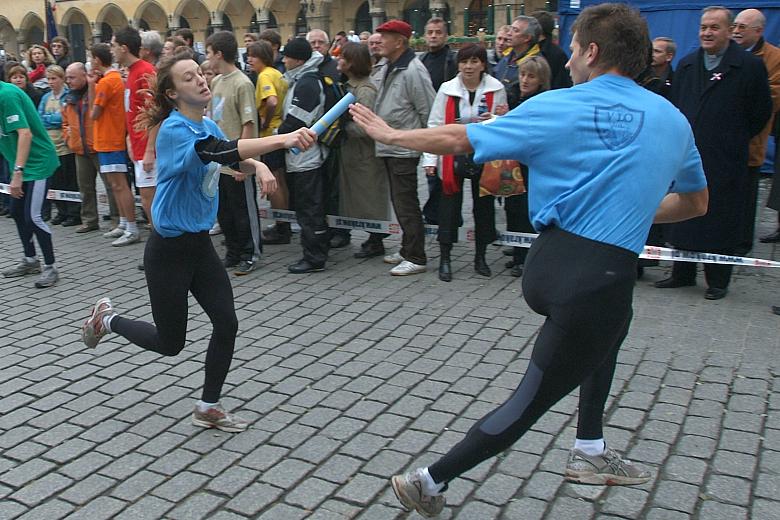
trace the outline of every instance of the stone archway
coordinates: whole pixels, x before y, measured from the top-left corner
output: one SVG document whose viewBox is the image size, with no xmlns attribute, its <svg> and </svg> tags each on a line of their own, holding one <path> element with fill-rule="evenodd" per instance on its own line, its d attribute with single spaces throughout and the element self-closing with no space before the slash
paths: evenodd
<svg viewBox="0 0 780 520">
<path fill-rule="evenodd" d="M 436 14 L 447 22 L 448 26 L 448 33 L 453 34 L 454 29 L 450 6 L 445 3 L 443 9 L 434 10 L 430 5 L 429 0 L 409 0 L 404 7 L 402 14 L 403 20 L 410 24 L 416 36 L 420 36 L 424 35 L 425 25 L 428 20 Z"/>
<path fill-rule="evenodd" d="M 172 16 L 169 16 L 169 26 L 172 32 L 182 27 L 188 27 L 193 31 L 194 37 L 194 42 L 205 42 L 207 35 L 207 31 L 210 24 L 210 18 L 209 11 L 204 3 L 199 0 L 183 0 L 177 7 Z M 185 19 L 182 22 L 181 18 Z"/>
<path fill-rule="evenodd" d="M 92 33 L 90 24 L 85 13 L 78 8 L 72 7 L 62 16 L 61 24 L 65 29 L 65 34 L 70 44 L 70 52 L 74 61 L 84 62 L 86 59 L 86 52 L 92 40 Z"/>
<path fill-rule="evenodd" d="M 23 18 L 17 40 L 21 45 L 19 52 L 28 48 L 35 43 L 39 44 L 43 43 L 45 35 L 45 25 L 42 18 L 36 14 L 30 12 Z"/>
<path fill-rule="evenodd" d="M 144 30 L 153 30 L 165 35 L 168 28 L 168 20 L 164 8 L 155 0 L 147 0 L 139 5 L 135 12 L 134 19 L 138 28 Z"/>
<path fill-rule="evenodd" d="M 128 18 L 122 10 L 115 4 L 111 3 L 103 7 L 96 18 L 96 28 L 92 37 L 100 36 L 100 41 L 105 42 L 110 42 L 114 32 L 128 25 Z"/>
<path fill-rule="evenodd" d="M 252 30 L 253 25 L 252 23 L 253 17 L 256 17 L 256 9 L 249 0 L 222 0 L 217 10 L 223 14 L 222 27 L 223 30 L 232 30 L 235 34 L 237 39 L 241 41 L 243 34 L 250 32 L 256 32 Z M 230 22 L 230 28 L 228 28 L 228 19 Z"/>
<path fill-rule="evenodd" d="M 0 49 L 7 53 L 13 53 L 15 56 L 18 52 L 18 44 L 16 31 L 8 19 L 3 16 L 0 16 Z"/>
</svg>

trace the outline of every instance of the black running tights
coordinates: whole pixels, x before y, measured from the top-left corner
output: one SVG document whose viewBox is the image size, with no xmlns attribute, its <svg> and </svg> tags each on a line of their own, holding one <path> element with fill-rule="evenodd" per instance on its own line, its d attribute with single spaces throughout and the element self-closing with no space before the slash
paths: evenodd
<svg viewBox="0 0 780 520">
<path fill-rule="evenodd" d="M 519 386 L 505 403 L 478 421 L 460 442 L 428 470 L 437 483 L 448 482 L 487 459 L 505 450 L 522 437 L 541 416 L 562 398 L 580 385 L 579 417 L 577 437 L 583 439 L 597 439 L 602 437 L 602 417 L 613 376 L 619 348 L 627 333 L 632 315 L 632 296 L 636 273 L 637 255 L 627 250 L 581 237 L 552 227 L 544 231 L 534 243 L 526 260 L 523 287 L 525 298 L 532 310 L 547 317 L 536 340 L 528 368 Z"/>
<path fill-rule="evenodd" d="M 112 320 L 111 329 L 140 347 L 167 356 L 176 356 L 185 346 L 188 316 L 188 292 L 192 294 L 207 314 L 213 326 L 205 361 L 205 381 L 202 394 L 202 401 L 213 403 L 218 402 L 232 360 L 238 325 L 234 305 L 232 287 L 224 267 L 212 245 L 208 232 L 188 233 L 172 238 L 164 238 L 153 231 L 146 245 L 144 256 L 144 264 L 154 324 L 118 317 Z"/>
</svg>

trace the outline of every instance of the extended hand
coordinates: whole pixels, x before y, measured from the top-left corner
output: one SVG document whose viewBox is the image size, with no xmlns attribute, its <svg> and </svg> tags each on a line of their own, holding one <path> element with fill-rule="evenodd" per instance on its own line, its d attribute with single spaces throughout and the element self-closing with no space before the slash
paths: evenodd
<svg viewBox="0 0 780 520">
<path fill-rule="evenodd" d="M 297 148 L 300 150 L 305 150 L 311 147 L 317 141 L 317 135 L 311 130 L 307 128 L 301 128 L 293 132 L 286 135 L 284 146 L 286 148 Z"/>
<path fill-rule="evenodd" d="M 394 131 L 388 124 L 367 107 L 357 103 L 350 105 L 350 113 L 354 122 L 358 124 L 370 137 L 376 141 L 387 143 L 387 137 Z"/>
<path fill-rule="evenodd" d="M 271 195 L 276 191 L 278 187 L 276 178 L 267 166 L 263 163 L 258 161 L 256 165 L 256 177 L 260 180 L 262 193 L 266 195 Z"/>
</svg>

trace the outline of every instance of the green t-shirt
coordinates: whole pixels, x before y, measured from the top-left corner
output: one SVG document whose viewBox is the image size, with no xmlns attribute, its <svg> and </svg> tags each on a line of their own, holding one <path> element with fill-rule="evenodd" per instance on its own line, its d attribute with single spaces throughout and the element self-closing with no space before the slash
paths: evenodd
<svg viewBox="0 0 780 520">
<path fill-rule="evenodd" d="M 16 163 L 18 136 L 17 130 L 27 128 L 32 132 L 32 138 L 31 147 L 28 159 L 24 167 L 23 181 L 41 180 L 50 177 L 59 166 L 59 162 L 54 145 L 45 129 L 36 109 L 30 99 L 25 92 L 12 84 L 0 81 L 0 155 L 4 156 L 12 169 Z"/>
</svg>

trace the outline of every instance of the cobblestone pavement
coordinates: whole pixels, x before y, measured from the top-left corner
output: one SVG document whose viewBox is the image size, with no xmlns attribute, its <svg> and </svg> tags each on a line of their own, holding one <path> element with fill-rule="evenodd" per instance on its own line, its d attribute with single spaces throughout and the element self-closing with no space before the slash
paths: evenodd
<svg viewBox="0 0 780 520">
<path fill-rule="evenodd" d="M 447 285 L 436 278 L 437 247 L 431 243 L 431 271 L 418 277 L 390 277 L 380 259 L 354 260 L 350 249 L 334 251 L 326 272 L 302 276 L 288 275 L 284 265 L 298 258 L 299 245 L 267 247 L 260 271 L 243 278 L 232 277 L 240 323 L 238 343 L 223 402 L 253 422 L 251 430 L 237 435 L 192 427 L 188 418 L 202 382 L 205 345 L 211 325 L 193 300 L 187 347 L 178 358 L 162 358 L 110 336 L 93 352 L 81 346 L 79 326 L 97 296 L 110 295 L 121 314 L 151 318 L 143 274 L 136 269 L 143 247 L 113 248 L 98 234 L 76 235 L 69 228 L 56 227 L 55 240 L 62 278 L 56 288 L 33 290 L 31 278 L 3 280 L 0 295 L 0 518 L 167 519 L 387 519 L 417 517 L 401 511 L 387 483 L 389 475 L 431 461 L 458 440 L 474 421 L 508 397 L 524 371 L 541 319 L 524 304 L 519 281 L 508 275 L 499 247 L 488 251 L 494 277 L 486 279 L 472 273 L 470 244 L 456 245 L 455 280 Z M 779 304 L 778 271 L 738 268 L 728 297 L 716 302 L 704 301 L 702 285 L 662 291 L 650 287 L 669 267 L 651 268 L 637 284 L 633 328 L 622 350 L 606 418 L 608 442 L 633 460 L 652 466 L 654 478 L 645 485 L 621 489 L 564 484 L 562 473 L 576 422 L 576 395 L 565 398 L 511 449 L 452 482 L 442 518 L 479 519 L 757 519 L 780 519 L 780 376 L 778 360 L 780 317 L 770 314 L 770 304 Z M 12 220 L 0 217 L 1 269 L 13 263 L 20 249 Z M 773 229 L 774 212 L 765 212 L 758 233 Z M 755 256 L 778 258 L 775 248 L 761 245 Z M 354 233 L 353 248 L 363 235 Z"/>
</svg>

